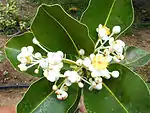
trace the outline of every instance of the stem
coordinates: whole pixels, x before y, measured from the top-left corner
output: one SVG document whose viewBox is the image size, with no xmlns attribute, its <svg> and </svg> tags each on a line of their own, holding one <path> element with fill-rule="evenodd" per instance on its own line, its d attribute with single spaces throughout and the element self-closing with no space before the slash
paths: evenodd
<svg viewBox="0 0 150 113">
<path fill-rule="evenodd" d="M 96 43 L 95 47 L 96 49 L 100 41 L 100 39 L 98 39 L 98 41 Z"/>
<path fill-rule="evenodd" d="M 63 62 L 65 63 L 78 65 L 75 61 L 68 59 L 63 58 Z"/>
<path fill-rule="evenodd" d="M 34 63 L 26 68 L 28 68 L 28 69 L 34 66 L 35 65 L 36 65 L 40 62 L 35 62 L 37 63 Z"/>
<path fill-rule="evenodd" d="M 91 85 L 91 83 L 81 77 L 80 76 L 81 80 L 82 80 L 88 84 Z"/>
<path fill-rule="evenodd" d="M 101 49 L 108 49 L 110 47 L 108 46 L 104 47 L 100 47 L 95 50 L 94 53 Z"/>
<path fill-rule="evenodd" d="M 46 52 L 48 53 L 50 51 L 47 51 L 44 47 L 39 44 L 37 45 Z"/>
</svg>

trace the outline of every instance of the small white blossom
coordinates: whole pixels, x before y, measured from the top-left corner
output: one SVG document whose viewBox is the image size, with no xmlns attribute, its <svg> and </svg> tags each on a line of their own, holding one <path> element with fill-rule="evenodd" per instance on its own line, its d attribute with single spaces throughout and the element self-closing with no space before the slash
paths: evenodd
<svg viewBox="0 0 150 113">
<path fill-rule="evenodd" d="M 121 27 L 119 26 L 114 26 L 112 30 L 113 33 L 116 34 L 120 33 L 121 29 Z"/>
<path fill-rule="evenodd" d="M 90 67 L 91 63 L 91 62 L 90 58 L 86 57 L 83 61 L 83 65 L 86 67 Z"/>
<path fill-rule="evenodd" d="M 58 80 L 61 75 L 59 71 L 49 70 L 44 70 L 44 73 L 43 74 L 49 81 L 54 82 Z"/>
<path fill-rule="evenodd" d="M 56 92 L 55 92 L 57 95 L 57 99 L 61 100 L 65 100 L 68 96 L 67 92 L 64 92 L 66 91 L 59 89 L 61 90 L 56 90 Z"/>
<path fill-rule="evenodd" d="M 102 83 L 102 78 L 101 77 L 97 77 L 94 79 L 96 83 Z"/>
<path fill-rule="evenodd" d="M 21 62 L 22 63 L 27 64 L 32 62 L 33 60 L 33 52 L 34 50 L 32 46 L 27 46 L 29 47 L 25 47 L 21 48 L 21 53 L 17 56 L 17 60 Z"/>
<path fill-rule="evenodd" d="M 94 89 L 99 90 L 103 89 L 102 88 L 102 83 L 98 83 L 95 87 Z"/>
<path fill-rule="evenodd" d="M 21 71 L 27 71 L 27 67 L 26 64 L 21 64 L 17 66 L 19 67 Z"/>
<path fill-rule="evenodd" d="M 109 78 L 111 77 L 109 73 L 110 73 L 107 69 L 101 70 L 97 70 L 93 68 L 94 69 L 90 71 L 92 71 L 91 74 L 91 75 L 93 78 L 98 77 L 103 77 L 107 79 L 111 79 Z"/>
<path fill-rule="evenodd" d="M 51 52 L 49 52 L 47 56 L 48 56 L 49 63 L 52 64 L 57 64 L 62 62 L 63 57 L 63 53 L 60 51 L 59 51 L 55 53 Z"/>
<path fill-rule="evenodd" d="M 114 38 L 110 38 L 109 41 L 110 49 L 112 53 L 114 51 L 118 54 L 122 54 L 123 52 L 123 48 L 125 47 L 125 43 L 123 41 L 119 40 L 116 40 L 115 42 Z"/>
<path fill-rule="evenodd" d="M 91 86 L 89 88 L 90 91 L 94 90 L 92 89 L 101 90 L 102 88 L 102 82 L 97 83 L 91 79 L 89 80 L 91 84 Z"/>
<path fill-rule="evenodd" d="M 118 63 L 122 60 L 124 59 L 124 55 L 120 54 L 119 54 L 115 56 L 114 55 L 113 60 Z"/>
<path fill-rule="evenodd" d="M 108 40 L 109 39 L 108 34 L 109 36 L 110 32 L 109 28 L 105 27 L 107 26 L 102 26 L 100 23 L 98 27 L 96 30 L 98 33 L 99 38 L 102 38 L 104 40 Z"/>
<path fill-rule="evenodd" d="M 113 78 L 118 78 L 119 76 L 119 72 L 117 71 L 113 71 L 111 74 Z"/>
<path fill-rule="evenodd" d="M 47 57 L 46 59 L 42 58 L 39 62 L 40 67 L 43 69 L 47 69 L 49 65 Z"/>
<path fill-rule="evenodd" d="M 76 71 L 66 71 L 64 74 L 64 75 L 68 80 L 69 81 L 72 83 L 79 82 L 81 79 L 79 75 Z"/>
<path fill-rule="evenodd" d="M 79 52 L 79 53 L 82 57 L 85 53 L 85 50 L 84 49 L 80 49 Z"/>
</svg>

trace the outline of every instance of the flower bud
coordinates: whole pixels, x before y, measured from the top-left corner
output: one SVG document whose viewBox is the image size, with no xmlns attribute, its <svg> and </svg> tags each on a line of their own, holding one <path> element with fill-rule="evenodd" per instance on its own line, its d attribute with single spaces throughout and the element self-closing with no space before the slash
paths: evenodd
<svg viewBox="0 0 150 113">
<path fill-rule="evenodd" d="M 21 64 L 17 66 L 19 67 L 21 71 L 27 71 L 27 66 L 25 64 Z"/>
<path fill-rule="evenodd" d="M 118 71 L 114 71 L 111 73 L 112 77 L 117 78 L 119 77 L 119 72 Z"/>
<path fill-rule="evenodd" d="M 36 54 L 34 55 L 36 59 L 38 59 L 42 58 L 42 57 L 41 53 L 37 52 L 38 53 L 34 53 Z"/>
<path fill-rule="evenodd" d="M 84 87 L 84 84 L 81 82 L 79 82 L 78 85 L 81 89 L 82 88 Z"/>
<path fill-rule="evenodd" d="M 37 45 L 39 44 L 39 41 L 35 38 L 33 38 L 32 42 Z"/>
<path fill-rule="evenodd" d="M 85 53 L 85 50 L 84 49 L 80 49 L 79 52 L 79 53 L 82 57 Z"/>
<path fill-rule="evenodd" d="M 119 26 L 114 26 L 112 31 L 115 35 L 116 34 L 120 33 L 121 29 L 121 27 Z"/>
<path fill-rule="evenodd" d="M 58 89 L 57 85 L 53 85 L 52 89 L 55 91 Z"/>
<path fill-rule="evenodd" d="M 38 74 L 39 72 L 38 68 L 37 70 L 36 68 L 34 71 L 35 74 Z"/>
<path fill-rule="evenodd" d="M 75 62 L 80 66 L 84 63 L 83 62 L 82 59 L 79 59 Z"/>
</svg>

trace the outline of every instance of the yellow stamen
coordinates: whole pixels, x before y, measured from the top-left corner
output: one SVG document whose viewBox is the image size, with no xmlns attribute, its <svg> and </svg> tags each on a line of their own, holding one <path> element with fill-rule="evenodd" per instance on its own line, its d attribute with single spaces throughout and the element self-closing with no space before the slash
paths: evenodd
<svg viewBox="0 0 150 113">
<path fill-rule="evenodd" d="M 108 59 L 105 57 L 99 54 L 98 54 L 93 58 L 92 63 L 93 67 L 98 70 L 102 70 L 107 68 L 108 64 Z"/>
<path fill-rule="evenodd" d="M 106 34 L 109 35 L 110 35 L 110 29 L 105 26 L 101 27 L 106 30 Z"/>
</svg>

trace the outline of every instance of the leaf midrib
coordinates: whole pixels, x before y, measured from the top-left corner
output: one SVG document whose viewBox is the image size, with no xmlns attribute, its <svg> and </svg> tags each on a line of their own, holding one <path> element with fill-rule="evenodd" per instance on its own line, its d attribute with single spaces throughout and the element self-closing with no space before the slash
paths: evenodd
<svg viewBox="0 0 150 113">
<path fill-rule="evenodd" d="M 130 113 L 129 112 L 126 108 L 119 100 L 115 95 L 104 82 L 103 85 L 106 89 L 106 91 L 107 89 L 110 93 L 115 99 L 119 104 L 125 111 L 126 113 Z"/>
<path fill-rule="evenodd" d="M 79 56 L 79 51 L 75 43 L 71 37 L 70 35 L 62 24 L 54 17 L 48 13 L 46 9 L 42 6 L 41 7 L 45 13 L 57 23 L 58 23 L 58 24 L 65 32 L 68 36 L 76 50 L 76 51 Z M 54 6 L 53 4 L 52 6 Z M 60 5 L 60 7 L 61 7 L 61 6 Z"/>
<path fill-rule="evenodd" d="M 136 62 L 144 57 L 149 56 L 150 54 L 145 54 L 147 55 L 144 55 L 133 61 L 128 63 L 125 64 L 128 65 L 129 65 Z M 148 62 L 150 59 L 147 61 Z"/>
</svg>

